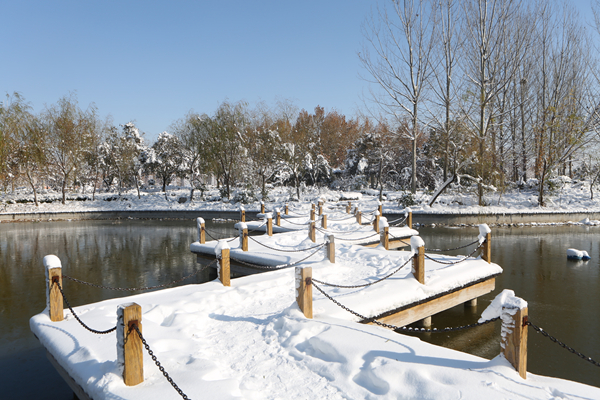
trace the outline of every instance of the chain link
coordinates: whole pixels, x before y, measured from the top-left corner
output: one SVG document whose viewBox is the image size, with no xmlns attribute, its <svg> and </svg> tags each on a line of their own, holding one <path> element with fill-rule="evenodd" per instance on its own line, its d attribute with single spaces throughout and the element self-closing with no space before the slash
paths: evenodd
<svg viewBox="0 0 600 400">
<path fill-rule="evenodd" d="M 96 330 L 86 325 L 77 315 L 71 306 L 69 302 L 65 296 L 63 290 L 61 286 L 58 282 L 53 282 L 51 287 L 55 284 L 56 284 L 61 294 L 64 301 L 71 312 L 75 318 L 84 328 L 93 333 L 98 334 L 107 334 L 112 332 L 116 330 L 116 326 L 107 330 L 103 331 Z"/>
<path fill-rule="evenodd" d="M 572 348 L 549 334 L 541 328 L 535 325 L 527 320 L 524 325 L 532 327 L 536 332 L 541 334 L 560 346 L 581 358 L 586 361 L 587 361 L 596 366 L 600 367 L 600 363 L 594 360 L 590 357 L 588 357 Z"/>
<path fill-rule="evenodd" d="M 275 251 L 284 252 L 302 252 L 307 251 L 318 248 L 318 247 L 322 247 L 322 245 L 318 245 L 311 247 L 303 249 L 298 250 L 294 250 L 280 249 L 272 247 L 260 242 L 253 238 L 254 237 L 249 236 L 249 238 L 258 244 L 264 247 Z"/>
<path fill-rule="evenodd" d="M 374 318 L 368 318 L 345 306 L 323 291 L 318 285 L 314 284 L 315 280 L 312 278 L 313 286 L 327 298 L 343 309 L 360 318 L 364 323 L 372 322 L 380 326 L 397 331 L 412 332 L 418 332 L 439 333 L 463 330 L 472 328 L 484 325 L 500 319 L 500 317 L 493 318 L 480 323 L 475 323 L 467 325 L 455 327 L 448 327 L 440 329 L 434 328 L 429 329 L 427 328 L 423 328 L 401 327 L 381 322 Z"/>
<path fill-rule="evenodd" d="M 141 291 L 162 288 L 174 285 L 190 278 L 196 275 L 216 262 L 218 260 L 214 260 L 214 261 L 207 265 L 202 267 L 198 270 L 177 280 L 167 283 L 159 285 L 143 287 L 135 288 L 129 288 L 113 287 L 92 283 L 80 280 L 76 278 L 71 277 L 67 275 L 62 275 L 62 277 L 73 281 L 78 283 L 83 284 L 94 287 L 103 289 L 119 291 Z"/>
<path fill-rule="evenodd" d="M 190 400 L 188 396 L 182 391 L 169 375 L 161 364 L 156 357 L 146 341 L 142 335 L 137 325 L 133 325 L 132 327 L 137 333 L 145 348 L 152 359 L 163 375 L 183 399 Z"/>
<path fill-rule="evenodd" d="M 468 244 L 454 248 L 446 249 L 433 249 L 425 248 L 426 251 L 435 252 L 439 252 L 452 251 L 462 249 L 470 246 L 479 242 L 479 239 L 476 240 Z"/>
<path fill-rule="evenodd" d="M 405 217 L 396 219 L 397 220 L 390 221 L 388 222 L 389 226 L 400 226 L 400 225 L 405 223 L 408 217 L 406 215 Z M 398 222 L 399 221 L 401 222 Z"/>
<path fill-rule="evenodd" d="M 312 278 L 312 281 L 324 285 L 339 288 L 358 288 L 367 287 L 380 282 L 389 278 L 398 272 L 408 264 L 414 257 L 409 257 L 405 263 L 388 275 L 375 281 L 369 283 L 357 285 L 342 285 L 329 283 L 325 282 Z"/>
<path fill-rule="evenodd" d="M 466 256 L 458 261 L 454 262 L 448 262 L 436 260 L 432 258 L 426 254 L 424 254 L 424 257 L 436 263 L 443 264 L 449 266 L 455 265 L 461 263 L 470 258 L 478 251 L 481 246 L 478 246 L 478 247 L 474 249 L 472 253 Z"/>
<path fill-rule="evenodd" d="M 319 252 L 326 244 L 325 242 L 317 247 L 316 251 L 312 253 L 306 257 L 298 261 L 291 263 L 275 266 L 267 266 L 255 264 L 236 259 L 230 256 L 231 260 L 250 267 L 260 269 L 272 270 L 276 270 L 290 267 L 298 264 L 306 260 Z"/>
<path fill-rule="evenodd" d="M 344 238 L 336 237 L 336 240 L 346 241 L 350 242 L 354 242 L 363 240 L 368 239 L 374 236 L 378 236 L 381 235 L 377 232 L 374 232 L 372 235 L 360 238 Z"/>
</svg>

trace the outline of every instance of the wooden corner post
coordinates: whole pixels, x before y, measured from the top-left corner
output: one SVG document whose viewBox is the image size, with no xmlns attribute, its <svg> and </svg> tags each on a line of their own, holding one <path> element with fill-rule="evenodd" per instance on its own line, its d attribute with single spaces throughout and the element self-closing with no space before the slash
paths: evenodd
<svg viewBox="0 0 600 400">
<path fill-rule="evenodd" d="M 307 319 L 308 318 L 313 318 L 312 295 L 312 267 L 295 267 L 296 300 L 299 307 Z"/>
<path fill-rule="evenodd" d="M 240 229 L 241 245 L 242 251 L 248 251 L 248 229 L 246 224 L 244 223 L 240 223 L 239 228 Z"/>
<path fill-rule="evenodd" d="M 502 324 L 501 331 L 502 337 L 501 342 L 502 352 L 504 356 L 518 372 L 523 379 L 526 379 L 527 363 L 527 350 L 528 328 L 526 324 L 528 316 L 528 307 L 516 308 L 506 308 L 502 307 Z"/>
<path fill-rule="evenodd" d="M 311 205 L 313 206 L 310 212 L 310 220 L 313 221 L 315 220 L 315 211 L 314 204 Z"/>
<path fill-rule="evenodd" d="M 135 326 L 142 334 L 142 317 L 141 306 L 135 303 L 128 303 L 119 306 L 117 310 L 118 319 L 117 324 L 117 338 L 118 362 L 122 363 L 123 369 L 123 377 L 125 385 L 129 386 L 133 386 L 143 382 L 144 378 L 143 367 L 143 344 L 140 337 L 136 331 Z"/>
<path fill-rule="evenodd" d="M 62 289 L 62 267 L 60 259 L 54 255 L 48 255 L 43 258 L 43 263 L 46 272 L 47 288 L 46 292 L 47 304 L 51 321 L 56 322 L 62 321 L 64 318 L 63 305 L 63 297 L 58 286 L 59 284 Z"/>
<path fill-rule="evenodd" d="M 264 214 L 265 212 L 265 205 L 263 201 L 261 201 L 260 212 L 260 213 Z"/>
<path fill-rule="evenodd" d="M 489 263 L 491 263 L 491 233 L 488 232 L 485 237 L 485 240 L 482 246 L 482 258 Z"/>
<path fill-rule="evenodd" d="M 323 211 L 323 203 L 324 202 L 320 201 L 318 203 L 318 215 L 322 215 Z"/>
<path fill-rule="evenodd" d="M 281 226 L 281 214 L 279 209 L 276 209 L 276 224 L 277 226 Z"/>
<path fill-rule="evenodd" d="M 328 260 L 332 263 L 335 263 L 335 242 L 334 235 L 327 235 L 326 238 L 326 248 L 327 256 Z"/>
<path fill-rule="evenodd" d="M 198 238 L 198 242 L 202 244 L 206 242 L 205 223 L 204 219 L 199 217 L 198 216 L 197 221 Z"/>
<path fill-rule="evenodd" d="M 289 215 L 289 207 L 287 202 L 285 205 L 285 209 L 284 211 L 285 215 Z"/>
</svg>

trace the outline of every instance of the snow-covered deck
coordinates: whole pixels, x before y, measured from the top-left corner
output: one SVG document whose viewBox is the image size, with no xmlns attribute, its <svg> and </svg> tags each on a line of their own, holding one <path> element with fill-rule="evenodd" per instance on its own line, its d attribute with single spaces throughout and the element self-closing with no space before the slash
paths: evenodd
<svg viewBox="0 0 600 400">
<path fill-rule="evenodd" d="M 198 285 L 190 285 L 80 306 L 74 309 L 82 320 L 95 329 L 106 329 L 116 324 L 118 305 L 131 302 L 141 305 L 144 337 L 170 376 L 190 398 L 228 399 L 233 398 L 255 399 L 425 398 L 503 399 L 513 397 L 517 393 L 524 398 L 600 398 L 600 389 L 567 381 L 529 374 L 524 381 L 503 357 L 498 357 L 491 361 L 429 344 L 379 327 L 355 323 L 357 318 L 314 291 L 314 319 L 306 319 L 295 304 L 295 280 L 293 267 L 231 280 L 231 287 L 224 287 L 218 280 Z M 146 353 L 144 357 L 144 382 L 136 386 L 125 387 L 117 357 L 116 334 L 96 335 L 84 330 L 67 310 L 65 321 L 51 322 L 46 310 L 30 319 L 31 329 L 48 351 L 83 390 L 93 399 L 152 399 L 177 398 L 176 393 Z M 410 263 L 391 277 L 368 288 L 356 289 L 323 288 L 343 304 L 365 315 L 376 315 L 391 307 L 396 307 L 501 271 L 500 266 L 478 259 L 474 259 L 449 267 L 427 262 L 425 286 L 417 283 L 410 271 Z M 411 254 L 341 244 L 337 250 L 337 263 L 331 264 L 321 253 L 304 262 L 313 266 L 313 278 L 328 282 L 352 284 L 372 281 L 398 269 Z"/>
</svg>

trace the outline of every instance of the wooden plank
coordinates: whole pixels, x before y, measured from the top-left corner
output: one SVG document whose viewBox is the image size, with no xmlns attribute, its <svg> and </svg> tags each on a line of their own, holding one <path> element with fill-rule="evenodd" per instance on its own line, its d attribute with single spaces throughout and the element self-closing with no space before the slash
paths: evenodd
<svg viewBox="0 0 600 400">
<path fill-rule="evenodd" d="M 397 326 L 404 326 L 423 319 L 430 316 L 491 292 L 495 289 L 495 278 L 493 277 L 484 281 L 462 288 L 441 296 L 420 302 L 407 305 L 396 311 L 391 311 L 380 317 L 375 317 L 378 321 Z"/>
<path fill-rule="evenodd" d="M 80 400 L 93 400 L 83 389 L 68 373 L 58 362 L 51 353 L 46 350 L 46 355 L 48 359 L 53 366 L 59 374 L 65 381 L 77 397 Z"/>
</svg>

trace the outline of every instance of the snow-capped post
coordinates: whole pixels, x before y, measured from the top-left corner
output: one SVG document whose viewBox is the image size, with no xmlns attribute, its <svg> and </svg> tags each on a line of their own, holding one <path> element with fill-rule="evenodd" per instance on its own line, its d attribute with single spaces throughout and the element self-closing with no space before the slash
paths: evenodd
<svg viewBox="0 0 600 400">
<path fill-rule="evenodd" d="M 62 267 L 60 259 L 54 255 L 46 255 L 43 259 L 43 265 L 45 268 L 45 274 L 47 282 L 46 296 L 46 300 L 50 318 L 54 322 L 58 322 L 64 320 L 63 303 L 63 297 L 57 285 L 61 285 L 62 288 Z"/>
<path fill-rule="evenodd" d="M 320 200 L 318 202 L 318 215 L 322 215 L 323 211 L 323 202 L 324 201 Z"/>
<path fill-rule="evenodd" d="M 363 224 L 362 223 L 361 219 L 362 215 L 361 211 L 357 208 L 356 211 L 356 220 L 359 225 Z"/>
<path fill-rule="evenodd" d="M 346 207 L 346 213 L 350 214 L 351 213 L 352 205 L 351 201 L 348 201 L 348 205 Z"/>
<path fill-rule="evenodd" d="M 205 222 L 203 218 L 199 217 L 197 219 L 198 240 L 198 242 L 202 244 L 205 243 Z"/>
<path fill-rule="evenodd" d="M 412 211 L 411 209 L 407 207 L 404 211 L 406 220 L 406 225 L 407 227 L 412 229 Z"/>
<path fill-rule="evenodd" d="M 281 226 L 281 216 L 280 209 L 278 208 L 275 209 L 276 215 L 276 224 L 277 226 Z"/>
<path fill-rule="evenodd" d="M 491 230 L 487 224 L 479 224 L 479 232 L 480 232 L 478 237 L 480 245 L 482 245 L 482 251 L 481 255 L 483 259 L 489 263 L 491 263 Z"/>
<path fill-rule="evenodd" d="M 308 235 L 310 240 L 314 242 L 316 242 L 316 232 L 315 221 L 313 220 L 311 220 L 309 224 L 309 230 Z"/>
<path fill-rule="evenodd" d="M 288 203 L 285 203 L 285 209 L 284 211 L 285 215 L 289 215 L 289 208 Z"/>
<path fill-rule="evenodd" d="M 412 236 L 410 240 L 411 247 L 411 251 L 413 255 L 413 268 L 412 272 L 415 277 L 420 284 L 425 284 L 424 257 L 424 242 L 420 236 Z"/>
<path fill-rule="evenodd" d="M 135 303 L 126 303 L 118 306 L 117 311 L 117 327 L 116 331 L 117 339 L 117 364 L 122 367 L 124 384 L 128 386 L 133 386 L 143 382 L 144 378 L 143 369 L 143 343 L 134 328 L 135 326 L 142 334 L 142 317 L 141 306 Z"/>
<path fill-rule="evenodd" d="M 240 222 L 238 226 L 239 231 L 240 229 L 241 245 L 242 251 L 248 251 L 248 228 L 245 222 Z"/>
<path fill-rule="evenodd" d="M 327 214 L 325 213 L 324 212 L 321 216 L 321 226 L 323 229 L 327 229 Z"/>
<path fill-rule="evenodd" d="M 380 232 L 380 242 L 384 247 L 387 250 L 389 250 L 389 225 L 386 219 L 382 219 L 381 223 Z"/>
<path fill-rule="evenodd" d="M 312 267 L 297 267 L 295 269 L 295 276 L 296 298 L 297 303 L 301 311 L 302 311 L 306 318 L 313 318 L 312 295 Z"/>
<path fill-rule="evenodd" d="M 380 201 L 378 201 L 378 210 L 380 215 L 383 215 L 382 204 L 384 204 Z"/>
<path fill-rule="evenodd" d="M 527 350 L 528 328 L 527 324 L 528 316 L 528 311 L 527 302 L 515 296 L 512 300 L 520 300 L 521 304 L 509 305 L 503 305 L 501 316 L 502 323 L 501 330 L 501 341 L 502 353 L 507 360 L 512 364 L 522 378 L 526 380 L 527 360 Z"/>
<path fill-rule="evenodd" d="M 240 221 L 242 222 L 246 222 L 245 208 L 242 206 L 240 206 Z"/>
<path fill-rule="evenodd" d="M 273 222 L 272 213 L 268 213 L 265 215 L 267 222 L 267 232 L 268 236 L 272 236 L 273 234 Z"/>
<path fill-rule="evenodd" d="M 261 212 L 263 215 L 265 212 L 265 206 L 264 201 L 261 201 L 260 213 Z"/>
<path fill-rule="evenodd" d="M 215 253 L 218 260 L 219 258 L 219 266 L 217 271 L 219 280 L 223 283 L 223 286 L 230 286 L 230 249 L 226 240 L 220 240 L 215 248 Z"/>
<path fill-rule="evenodd" d="M 335 263 L 335 242 L 333 233 L 328 235 L 326 235 L 325 239 L 327 244 L 326 247 L 327 257 L 331 263 Z"/>
<path fill-rule="evenodd" d="M 310 220 L 313 221 L 315 220 L 315 205 L 313 202 L 312 207 L 310 213 Z"/>
<path fill-rule="evenodd" d="M 379 211 L 376 210 L 374 213 L 373 227 L 375 231 L 375 232 L 379 232 L 380 219 L 380 215 Z"/>
</svg>

